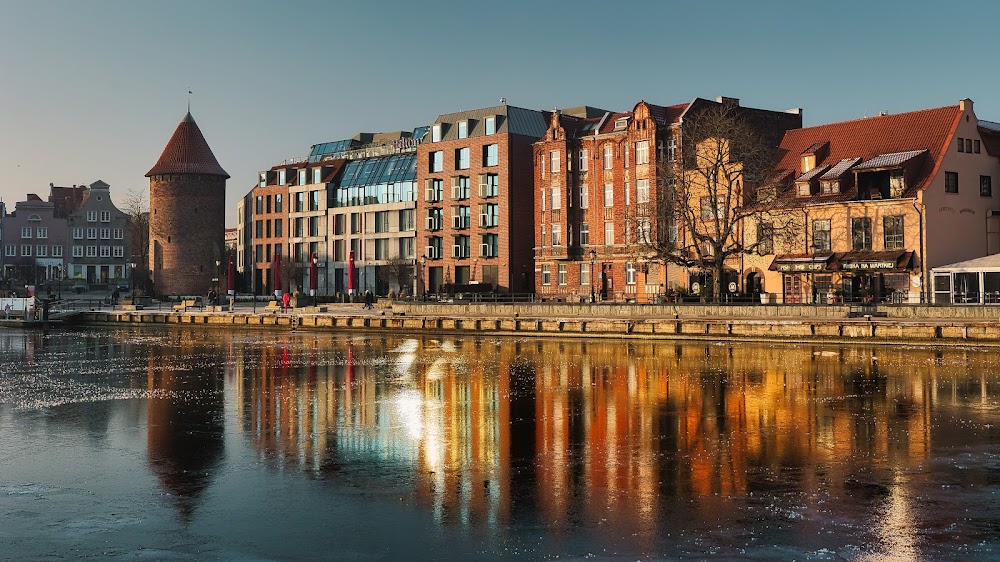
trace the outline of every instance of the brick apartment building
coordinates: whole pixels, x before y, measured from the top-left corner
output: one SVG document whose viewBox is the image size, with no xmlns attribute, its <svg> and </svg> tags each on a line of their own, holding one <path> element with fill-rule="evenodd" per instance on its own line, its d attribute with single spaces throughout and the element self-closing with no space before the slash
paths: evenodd
<svg viewBox="0 0 1000 562">
<path fill-rule="evenodd" d="M 802 113 L 797 109 L 781 112 L 739 106 L 739 99 L 719 97 L 715 102 L 699 98 L 687 103 L 661 107 L 641 100 L 631 111 L 613 113 L 584 106 L 552 114 L 542 138 L 533 146 L 534 178 L 534 226 L 535 292 L 544 297 L 578 300 L 630 299 L 645 302 L 673 287 L 688 287 L 700 273 L 641 260 L 635 242 L 637 235 L 683 237 L 676 227 L 656 228 L 653 205 L 671 166 L 679 166 L 683 161 L 681 150 L 684 127 L 707 109 L 720 104 L 729 104 L 752 125 L 771 146 L 776 146 L 784 131 L 801 127 Z"/>
<path fill-rule="evenodd" d="M 533 239 L 529 232 L 534 219 L 532 168 L 532 144 L 546 133 L 548 113 L 500 104 L 493 107 L 440 115 L 418 147 L 417 175 L 420 191 L 416 208 L 419 260 L 417 276 L 418 293 L 438 293 L 450 290 L 474 290 L 480 287 L 499 292 L 521 293 L 534 291 Z"/>
</svg>

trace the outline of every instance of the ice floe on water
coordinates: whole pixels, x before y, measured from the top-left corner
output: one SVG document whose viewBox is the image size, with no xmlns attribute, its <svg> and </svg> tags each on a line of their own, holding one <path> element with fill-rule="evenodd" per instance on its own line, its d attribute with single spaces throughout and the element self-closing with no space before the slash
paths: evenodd
<svg viewBox="0 0 1000 562">
<path fill-rule="evenodd" d="M 17 373 L 11 375 L 0 373 L 0 403 L 7 403 L 19 410 L 33 410 L 49 408 L 74 403 L 137 399 L 166 396 L 168 392 L 141 388 L 116 388 L 106 384 L 82 382 L 71 380 L 52 378 L 41 374 Z"/>
</svg>

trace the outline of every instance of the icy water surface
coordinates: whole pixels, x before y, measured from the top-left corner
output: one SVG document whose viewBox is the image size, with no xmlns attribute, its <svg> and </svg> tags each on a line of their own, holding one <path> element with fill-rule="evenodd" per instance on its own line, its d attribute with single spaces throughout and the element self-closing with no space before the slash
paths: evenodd
<svg viewBox="0 0 1000 562">
<path fill-rule="evenodd" d="M 995 350 L 643 343 L 608 340 L 532 340 L 144 330 L 31 333 L 0 331 L 0 559 L 38 559 L 101 556 L 116 559 L 441 559 L 1000 560 L 1000 357 Z"/>
</svg>

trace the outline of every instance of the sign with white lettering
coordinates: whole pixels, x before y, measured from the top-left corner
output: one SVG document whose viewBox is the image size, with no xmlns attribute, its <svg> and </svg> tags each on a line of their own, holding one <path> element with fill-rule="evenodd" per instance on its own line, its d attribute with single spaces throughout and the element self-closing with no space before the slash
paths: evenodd
<svg viewBox="0 0 1000 562">
<path fill-rule="evenodd" d="M 777 271 L 787 272 L 802 271 L 820 271 L 825 269 L 825 262 L 795 262 L 789 263 L 777 263 L 775 267 Z"/>
<path fill-rule="evenodd" d="M 843 269 L 852 270 L 870 270 L 889 269 L 893 269 L 897 266 L 895 262 L 876 261 L 872 262 L 849 262 L 841 264 Z"/>
</svg>

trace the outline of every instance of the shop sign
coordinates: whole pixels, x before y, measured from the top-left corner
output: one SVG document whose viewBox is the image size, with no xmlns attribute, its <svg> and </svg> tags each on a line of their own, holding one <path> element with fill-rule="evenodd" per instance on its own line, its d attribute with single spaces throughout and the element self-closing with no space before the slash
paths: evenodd
<svg viewBox="0 0 1000 562">
<path fill-rule="evenodd" d="M 787 272 L 796 271 L 820 271 L 825 269 L 825 262 L 795 262 L 793 263 L 779 263 L 775 266 L 777 271 Z"/>
<path fill-rule="evenodd" d="M 852 270 L 871 270 L 892 269 L 896 269 L 896 263 L 891 261 L 881 261 L 877 262 L 849 262 L 841 264 L 843 269 Z"/>
</svg>

